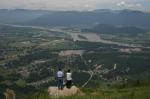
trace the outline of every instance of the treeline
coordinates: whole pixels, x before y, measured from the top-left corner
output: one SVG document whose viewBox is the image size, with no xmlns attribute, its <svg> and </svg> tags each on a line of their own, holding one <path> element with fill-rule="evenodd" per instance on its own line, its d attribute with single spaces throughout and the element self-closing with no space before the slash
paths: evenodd
<svg viewBox="0 0 150 99">
<path fill-rule="evenodd" d="M 127 27 L 116 26 L 105 24 L 100 24 L 98 25 L 97 25 L 94 27 L 90 29 L 82 29 L 82 32 L 88 32 L 103 33 L 112 33 L 110 34 L 114 33 L 112 34 L 119 33 L 123 33 L 131 35 L 136 35 L 142 33 L 148 32 L 149 31 L 141 28 L 135 27 L 131 26 L 133 27 L 129 26 L 128 27 L 126 26 Z"/>
</svg>

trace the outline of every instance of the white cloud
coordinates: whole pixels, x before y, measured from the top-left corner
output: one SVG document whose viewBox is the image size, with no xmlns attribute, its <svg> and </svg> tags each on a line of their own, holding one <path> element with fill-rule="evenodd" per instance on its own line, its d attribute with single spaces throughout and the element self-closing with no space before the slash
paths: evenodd
<svg viewBox="0 0 150 99">
<path fill-rule="evenodd" d="M 125 1 L 120 1 L 122 2 L 117 3 L 117 6 L 122 6 L 126 5 Z"/>
<path fill-rule="evenodd" d="M 121 7 L 132 8 L 140 7 L 143 6 L 139 3 L 133 2 L 121 1 L 117 3 L 117 6 Z"/>
<path fill-rule="evenodd" d="M 144 3 L 148 4 L 149 3 L 150 5 L 150 0 L 149 1 L 147 0 L 0 0 L 0 8 L 18 8 L 35 9 L 42 9 L 59 10 L 86 10 L 103 9 L 122 9 L 127 8 L 131 9 L 129 8 L 140 9 L 144 9 L 143 4 Z M 147 8 L 145 8 L 145 9 L 149 9 Z M 150 9 L 150 6 L 149 8 Z"/>
<path fill-rule="evenodd" d="M 82 10 L 86 9 L 84 10 L 91 9 L 96 9 L 96 6 L 99 1 L 97 0 L 0 0 L 0 8 L 22 8 L 37 9 L 41 8 L 44 9 L 59 10 L 66 10 L 66 9 L 70 10 L 73 9 Z"/>
</svg>

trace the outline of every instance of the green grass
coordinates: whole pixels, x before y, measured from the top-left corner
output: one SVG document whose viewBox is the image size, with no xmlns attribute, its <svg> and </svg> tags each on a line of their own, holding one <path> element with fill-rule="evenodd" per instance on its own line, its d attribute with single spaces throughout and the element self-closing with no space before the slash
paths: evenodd
<svg viewBox="0 0 150 99">
<path fill-rule="evenodd" d="M 80 89 L 86 94 L 82 95 L 77 95 L 65 97 L 61 97 L 57 99 L 150 99 L 150 86 L 145 86 L 147 87 L 136 87 L 132 88 L 118 89 L 112 89 L 102 90 L 97 88 L 97 89 L 90 88 Z M 46 91 L 42 91 L 40 92 L 39 92 L 32 94 L 25 98 L 26 99 L 51 99 Z"/>
<path fill-rule="evenodd" d="M 118 89 L 103 90 L 97 89 L 88 89 L 87 91 L 87 88 L 85 93 L 87 93 L 83 96 L 81 96 L 75 95 L 77 96 L 63 97 L 59 99 L 150 99 L 150 87 L 136 87 L 138 88 L 134 88 Z"/>
<path fill-rule="evenodd" d="M 51 99 L 46 91 L 38 91 L 40 92 L 32 93 L 24 97 L 23 99 Z"/>
</svg>

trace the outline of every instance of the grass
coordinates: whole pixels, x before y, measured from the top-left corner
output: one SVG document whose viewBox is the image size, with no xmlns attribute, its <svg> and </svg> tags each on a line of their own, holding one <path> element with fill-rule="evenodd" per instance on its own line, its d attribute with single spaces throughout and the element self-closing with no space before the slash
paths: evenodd
<svg viewBox="0 0 150 99">
<path fill-rule="evenodd" d="M 148 86 L 145 87 L 136 87 L 132 88 L 116 89 L 112 89 L 102 90 L 97 88 L 97 89 L 90 88 L 80 89 L 86 94 L 84 95 L 77 95 L 65 97 L 61 97 L 57 99 L 150 99 L 150 86 L 146 87 Z M 38 92 L 31 95 L 28 95 L 30 96 L 24 99 L 51 99 L 46 91 L 40 91 L 42 92 Z"/>
<path fill-rule="evenodd" d="M 138 87 L 136 88 L 117 89 L 104 90 L 96 89 L 92 89 L 86 90 L 86 95 L 82 96 L 75 95 L 77 96 L 62 97 L 59 99 L 150 99 L 150 87 Z"/>
</svg>

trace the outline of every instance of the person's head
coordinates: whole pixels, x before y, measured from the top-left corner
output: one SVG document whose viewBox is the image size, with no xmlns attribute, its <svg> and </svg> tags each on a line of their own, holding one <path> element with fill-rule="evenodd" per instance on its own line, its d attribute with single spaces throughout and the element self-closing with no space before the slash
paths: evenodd
<svg viewBox="0 0 150 99">
<path fill-rule="evenodd" d="M 59 71 L 61 71 L 61 68 L 59 68 Z"/>
<path fill-rule="evenodd" d="M 70 70 L 69 68 L 67 72 L 70 72 Z"/>
</svg>

